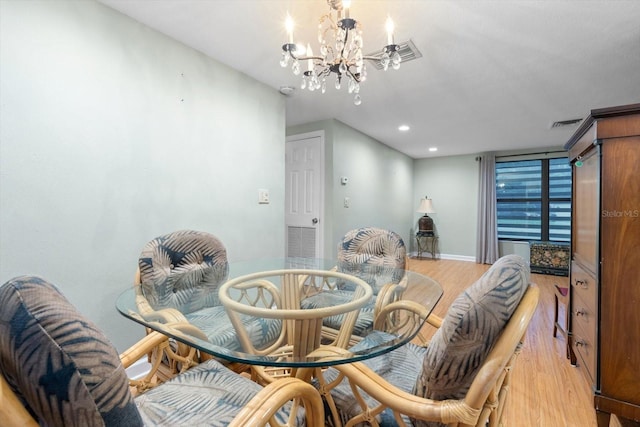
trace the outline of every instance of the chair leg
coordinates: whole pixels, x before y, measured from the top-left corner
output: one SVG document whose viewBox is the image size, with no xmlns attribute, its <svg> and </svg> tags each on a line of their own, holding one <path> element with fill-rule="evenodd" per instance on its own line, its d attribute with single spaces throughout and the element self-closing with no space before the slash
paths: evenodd
<svg viewBox="0 0 640 427">
<path fill-rule="evenodd" d="M 553 331 L 553 335 L 554 339 L 557 335 L 557 331 L 558 311 L 558 299 L 557 295 L 554 295 L 554 310 Z"/>
<path fill-rule="evenodd" d="M 571 365 L 575 366 L 577 362 L 575 354 L 572 347 L 572 337 L 568 330 L 568 317 L 570 314 L 568 311 L 568 289 L 559 287 L 556 283 L 555 287 L 554 298 L 554 306 L 553 337 L 556 338 L 558 329 L 564 337 L 566 342 L 566 358 L 570 360 Z M 559 306 L 561 300 L 565 307 L 565 319 L 564 326 L 560 324 L 558 320 L 559 316 Z"/>
<path fill-rule="evenodd" d="M 577 359 L 572 347 L 572 336 L 568 334 L 567 335 L 567 357 L 570 361 L 571 366 L 576 366 L 577 364 Z"/>
</svg>

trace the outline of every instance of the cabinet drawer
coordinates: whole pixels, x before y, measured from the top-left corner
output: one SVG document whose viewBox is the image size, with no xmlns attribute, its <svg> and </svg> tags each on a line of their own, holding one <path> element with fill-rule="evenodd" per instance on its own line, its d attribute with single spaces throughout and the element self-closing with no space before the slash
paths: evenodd
<svg viewBox="0 0 640 427">
<path fill-rule="evenodd" d="M 594 314 L 594 319 L 597 314 L 596 310 L 597 304 L 596 305 L 598 290 L 598 283 L 594 276 L 589 273 L 574 261 L 571 267 L 571 297 L 573 298 L 577 296 L 581 299 L 583 304 Z"/>
<path fill-rule="evenodd" d="M 590 322 L 594 325 L 594 330 L 586 330 L 582 328 L 585 326 L 589 326 L 584 323 L 576 322 L 576 318 L 574 315 L 573 319 L 572 346 L 574 351 L 582 362 L 578 364 L 586 373 L 590 380 L 591 384 L 596 384 L 595 378 L 596 368 L 596 346 L 595 321 Z"/>
<path fill-rule="evenodd" d="M 597 324 L 598 318 L 597 307 L 598 283 L 594 276 L 573 260 L 571 267 L 571 304 L 572 346 L 575 352 L 579 357 L 579 365 L 587 378 L 594 385 L 596 384 Z"/>
<path fill-rule="evenodd" d="M 572 324 L 574 328 L 579 327 L 582 331 L 584 335 L 592 341 L 595 341 L 597 326 L 597 318 L 596 313 L 589 305 L 585 303 L 579 295 L 575 294 L 573 297 L 571 314 L 572 318 Z"/>
</svg>

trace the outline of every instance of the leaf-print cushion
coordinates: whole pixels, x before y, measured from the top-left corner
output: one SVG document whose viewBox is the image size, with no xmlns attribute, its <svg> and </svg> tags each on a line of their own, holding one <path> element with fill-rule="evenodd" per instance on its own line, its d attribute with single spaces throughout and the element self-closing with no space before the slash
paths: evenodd
<svg viewBox="0 0 640 427">
<path fill-rule="evenodd" d="M 403 240 L 398 234 L 392 231 L 374 227 L 363 227 L 347 232 L 338 246 L 337 270 L 360 278 L 370 285 L 375 296 L 386 284 L 397 284 L 401 282 L 406 266 L 406 248 Z M 301 301 L 301 306 L 306 309 L 311 308 L 334 306 L 350 301 L 354 289 L 353 284 L 342 283 L 338 282 L 337 287 L 341 290 L 332 294 L 323 293 L 312 296 Z M 374 297 L 366 306 L 361 309 L 353 331 L 354 335 L 363 336 L 373 328 L 374 309 L 376 301 Z M 324 325 L 339 331 L 344 315 L 328 317 L 323 320 Z"/>
<path fill-rule="evenodd" d="M 208 341 L 226 350 L 238 351 L 243 350 L 235 329 L 229 318 L 224 306 L 216 306 L 214 307 L 204 308 L 185 315 L 190 324 L 194 325 L 204 333 L 207 337 Z M 265 348 L 272 344 L 279 338 L 282 327 L 282 321 L 279 319 L 270 319 L 241 314 L 240 317 L 244 326 L 245 330 L 254 346 L 258 349 Z"/>
<path fill-rule="evenodd" d="M 460 399 L 465 396 L 476 374 L 521 300 L 529 284 L 530 270 L 527 262 L 518 255 L 507 255 L 495 262 L 487 272 L 457 298 L 450 307 L 441 326 L 431 339 L 423 361 L 422 371 L 415 384 L 414 394 L 433 400 Z M 429 423 L 415 420 L 413 424 L 417 426 L 440 426 L 440 423 Z"/>
<path fill-rule="evenodd" d="M 403 277 L 406 266 L 406 248 L 403 240 L 398 234 L 392 231 L 374 227 L 364 227 L 352 230 L 346 233 L 338 247 L 338 259 L 337 266 L 339 271 L 359 277 L 372 286 L 375 295 L 385 285 L 389 283 L 399 283 Z"/>
<path fill-rule="evenodd" d="M 227 279 L 229 269 L 226 250 L 221 241 L 210 233 L 191 230 L 180 230 L 157 237 L 145 245 L 139 259 L 141 285 L 144 296 L 154 309 L 173 308 L 180 310 L 190 323 L 202 330 L 210 342 L 228 350 L 240 350 L 241 346 L 235 334 L 235 330 L 219 300 L 219 288 Z M 257 347 L 263 347 L 274 341 L 278 336 L 280 325 L 278 320 L 244 316 L 244 322 L 249 333 L 257 337 L 255 341 Z"/>
<path fill-rule="evenodd" d="M 364 360 L 364 364 L 389 383 L 408 393 L 411 393 L 423 359 L 426 349 L 420 346 L 409 343 L 396 350 L 384 354 L 380 356 Z M 362 412 L 362 408 L 354 396 L 351 387 L 347 379 L 343 379 L 336 387 L 331 390 L 331 395 L 339 411 L 340 415 L 345 423 L 350 419 Z M 390 339 L 383 334 L 374 332 L 358 344 L 350 349 L 355 352 L 370 345 L 374 345 L 377 338 L 383 343 Z M 375 419 L 381 427 L 398 427 L 391 409 L 387 408 Z M 323 373 L 324 382 L 329 383 L 338 379 L 339 371 L 334 368 L 327 368 Z M 379 403 L 360 388 L 359 392 L 369 407 L 376 407 Z M 401 415 L 407 425 L 411 424 L 410 418 Z M 314 381 L 314 385 L 318 386 L 318 382 Z"/>
<path fill-rule="evenodd" d="M 508 255 L 498 260 L 483 276 L 457 297 L 445 317 L 441 326 L 426 349 L 410 343 L 383 355 L 362 362 L 388 382 L 406 392 L 436 400 L 459 399 L 464 397 L 476 373 L 526 291 L 529 283 L 529 265 L 518 255 Z M 331 393 L 343 419 L 347 420 L 362 412 L 360 405 L 354 400 L 350 385 L 344 379 Z M 382 427 L 398 427 L 397 422 L 389 408 L 375 418 Z M 442 426 L 441 424 L 409 419 L 403 415 L 405 423 L 411 423 L 415 426 Z M 324 373 L 325 381 L 331 381 L 338 377 L 337 369 L 329 368 Z M 378 406 L 377 401 L 360 390 L 369 407 Z"/>
<path fill-rule="evenodd" d="M 75 309 L 55 286 L 41 278 L 32 276 L 14 278 L 0 287 L 0 371 L 12 389 L 39 423 L 46 426 L 111 427 L 187 425 L 196 426 L 226 426 L 235 416 L 261 389 L 258 384 L 231 371 L 212 359 L 133 399 L 130 393 L 128 380 L 115 348 L 94 324 Z M 292 405 L 287 403 L 276 415 L 276 419 L 285 424 Z M 295 425 L 304 425 L 304 411 L 298 411 Z"/>
<path fill-rule="evenodd" d="M 260 385 L 231 371 L 215 360 L 210 359 L 163 384 L 139 396 L 135 400 L 145 425 L 162 426 L 200 426 L 223 427 L 228 425 L 239 412 L 261 389 Z M 282 425 L 286 424 L 291 407 L 290 403 L 276 413 L 276 418 Z M 304 411 L 299 411 L 297 419 L 297 425 L 304 425 Z"/>
<path fill-rule="evenodd" d="M 307 309 L 313 309 L 329 307 L 334 307 L 346 304 L 352 301 L 354 295 L 353 291 L 341 290 L 337 290 L 330 292 L 322 292 L 307 298 L 301 301 L 302 308 Z M 359 336 L 365 336 L 373 329 L 374 313 L 374 303 L 371 302 L 360 309 L 356 322 L 353 328 L 352 334 Z M 325 317 L 322 324 L 336 330 L 339 330 L 344 320 L 346 313 Z"/>
<path fill-rule="evenodd" d="M 210 233 L 191 230 L 182 230 L 160 236 L 147 243 L 140 255 L 138 263 L 143 294 L 153 309 L 174 308 L 186 313 L 206 307 L 219 305 L 218 288 L 228 278 L 228 263 L 226 249 L 219 239 Z"/>
<path fill-rule="evenodd" d="M 101 331 L 88 319 L 83 316 L 71 305 L 57 288 L 43 279 L 35 276 L 22 276 L 9 281 L 0 288 L 0 369 L 10 386 L 23 402 L 28 411 L 44 426 L 139 426 L 142 422 L 129 391 L 128 381 L 117 352 Z"/>
</svg>

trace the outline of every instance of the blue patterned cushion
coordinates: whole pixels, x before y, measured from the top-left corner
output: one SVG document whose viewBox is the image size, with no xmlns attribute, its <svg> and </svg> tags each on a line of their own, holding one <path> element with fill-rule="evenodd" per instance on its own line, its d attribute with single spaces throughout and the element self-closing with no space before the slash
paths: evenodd
<svg viewBox="0 0 640 427">
<path fill-rule="evenodd" d="M 397 284 L 403 279 L 406 266 L 406 248 L 401 237 L 396 232 L 373 227 L 366 227 L 352 230 L 346 233 L 338 247 L 338 253 L 337 270 L 362 279 L 372 287 L 374 295 L 377 295 L 381 288 L 390 283 Z M 353 297 L 354 284 L 338 283 L 337 287 L 342 291 L 331 294 L 325 293 L 312 296 L 301 301 L 302 308 L 311 308 L 333 306 L 351 301 Z M 352 333 L 362 336 L 372 329 L 373 323 L 375 300 L 368 305 L 362 308 Z M 323 324 L 328 327 L 339 330 L 344 314 L 324 319 Z"/>
<path fill-rule="evenodd" d="M 416 395 L 435 400 L 460 399 L 465 396 L 477 372 L 518 305 L 528 286 L 530 275 L 529 267 L 525 260 L 516 255 L 509 255 L 501 258 L 492 265 L 488 271 L 453 302 L 446 315 L 441 326 L 431 340 L 424 358 L 422 371 L 416 382 L 414 391 Z M 413 421 L 416 426 L 435 426 L 441 424 Z"/>
<path fill-rule="evenodd" d="M 0 288 L 0 369 L 12 388 L 23 401 L 25 406 L 42 425 L 59 426 L 136 426 L 143 425 L 128 388 L 128 380 L 117 353 L 108 340 L 94 324 L 79 313 L 53 285 L 38 277 L 24 276 L 9 281 Z"/>
<path fill-rule="evenodd" d="M 410 343 L 395 350 L 375 358 L 365 360 L 363 363 L 391 384 L 408 393 L 412 392 L 416 378 L 420 372 L 420 368 L 427 349 Z M 354 398 L 349 382 L 345 378 L 338 386 L 331 391 L 331 395 L 338 409 L 344 425 L 350 419 L 361 413 L 362 409 Z M 391 410 L 387 408 L 376 418 L 380 426 L 398 426 Z M 367 340 L 374 340 L 378 337 L 375 332 L 350 349 L 356 352 L 361 347 L 366 347 L 372 344 Z M 337 378 L 338 372 L 335 368 L 328 368 L 323 374 L 325 381 L 330 382 Z M 378 405 L 377 401 L 360 389 L 361 394 L 369 407 L 374 407 Z M 409 417 L 403 417 L 408 426 L 410 423 Z M 381 335 L 381 340 L 385 342 L 387 337 Z"/>
<path fill-rule="evenodd" d="M 338 271 L 354 275 L 360 278 L 372 286 L 376 295 L 381 287 L 389 283 L 398 283 L 402 280 L 406 266 L 406 247 L 401 237 L 395 232 L 374 227 L 364 227 L 347 232 L 338 247 Z"/>
<path fill-rule="evenodd" d="M 181 310 L 189 322 L 204 332 L 210 342 L 231 350 L 241 350 L 240 344 L 236 337 L 235 330 L 218 298 L 218 289 L 228 278 L 228 264 L 226 250 L 222 242 L 210 233 L 190 230 L 182 230 L 160 236 L 147 243 L 139 258 L 140 277 L 143 292 L 149 303 L 154 309 L 173 308 Z M 276 339 L 281 328 L 278 320 L 242 316 L 247 331 L 256 338 L 257 347 L 266 346 Z"/>
<path fill-rule="evenodd" d="M 529 266 L 520 256 L 510 255 L 498 260 L 490 269 L 455 300 L 427 348 L 409 344 L 382 356 L 364 361 L 366 365 L 388 382 L 404 391 L 435 400 L 460 399 L 465 396 L 475 375 L 523 296 L 529 284 Z M 353 398 L 348 384 L 345 379 L 332 393 L 343 419 L 348 420 L 363 411 Z M 391 411 L 387 409 L 377 417 L 380 426 L 398 426 Z M 411 420 L 403 416 L 406 423 L 411 423 L 415 426 L 444 426 L 440 423 Z M 335 369 L 329 369 L 324 373 L 327 380 L 334 379 L 337 375 Z M 374 399 L 363 393 L 369 406 L 373 408 L 377 404 Z"/>
<path fill-rule="evenodd" d="M 226 349 L 240 351 L 241 345 L 234 327 L 230 320 L 224 307 L 222 306 L 216 306 L 203 309 L 190 313 L 185 316 L 190 323 L 200 329 L 207 337 L 210 342 Z M 280 319 L 268 319 L 245 315 L 240 315 L 244 327 L 256 349 L 266 348 L 277 340 L 280 334 L 282 328 Z"/>
<path fill-rule="evenodd" d="M 246 405 L 255 394 L 262 389 L 258 384 L 231 371 L 214 360 L 210 360 L 195 367 L 167 382 L 137 397 L 135 401 L 146 425 L 169 426 L 227 426 L 242 407 Z M 277 413 L 275 419 L 285 425 L 292 404 L 288 404 Z M 304 425 L 304 411 L 297 418 L 297 425 Z"/>
<path fill-rule="evenodd" d="M 341 290 L 337 290 L 332 292 L 322 292 L 302 300 L 300 306 L 304 309 L 311 309 L 328 307 L 332 307 L 348 303 L 353 300 L 354 295 L 352 291 Z M 361 308 L 356 322 L 354 326 L 352 334 L 359 336 L 363 336 L 370 332 L 373 326 L 373 316 L 375 301 L 372 301 Z M 346 313 L 323 318 L 324 325 L 339 331 Z"/>
<path fill-rule="evenodd" d="M 143 293 L 152 308 L 158 310 L 164 308 L 174 308 L 184 312 L 191 312 L 206 307 L 219 305 L 218 288 L 228 278 L 228 261 L 225 247 L 216 237 L 208 233 L 188 230 L 174 232 L 155 238 L 144 247 L 139 259 L 140 276 Z"/>
<path fill-rule="evenodd" d="M 0 371 L 12 389 L 41 425 L 91 427 L 95 426 L 118 427 L 153 426 L 183 425 L 204 426 L 224 426 L 262 389 L 258 384 L 231 371 L 214 360 L 209 360 L 136 398 L 135 403 L 130 394 L 128 380 L 116 350 L 94 324 L 77 311 L 53 285 L 38 277 L 26 276 L 11 280 L 0 288 Z M 292 406 L 288 404 L 275 415 L 280 422 L 285 423 Z M 298 411 L 295 425 L 304 425 L 304 411 Z"/>
</svg>

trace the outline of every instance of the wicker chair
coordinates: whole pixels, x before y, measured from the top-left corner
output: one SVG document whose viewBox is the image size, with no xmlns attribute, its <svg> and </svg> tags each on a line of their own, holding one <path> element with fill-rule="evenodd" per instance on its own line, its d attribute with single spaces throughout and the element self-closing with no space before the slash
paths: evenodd
<svg viewBox="0 0 640 427">
<path fill-rule="evenodd" d="M 145 319 L 167 322 L 182 322 L 189 323 L 202 332 L 203 337 L 226 348 L 240 347 L 233 325 L 229 321 L 224 308 L 218 300 L 218 288 L 227 280 L 229 269 L 226 250 L 221 241 L 211 233 L 189 230 L 181 230 L 160 236 L 147 243 L 140 254 L 135 282 L 137 291 L 136 302 L 140 312 Z M 211 357 L 181 343 L 171 340 L 161 344 L 149 358 L 153 368 L 146 377 L 133 384 L 142 389 L 151 386 L 151 378 L 156 375 L 163 379 L 167 379 Z M 274 332 L 277 326 L 275 322 L 256 318 L 247 320 L 247 328 L 251 331 L 260 331 L 267 330 Z"/>
<path fill-rule="evenodd" d="M 341 382 L 331 393 L 347 426 L 367 422 L 373 425 L 391 426 L 412 424 L 416 426 L 498 426 L 509 390 L 510 371 L 524 339 L 524 335 L 538 303 L 540 289 L 529 285 L 529 267 L 521 257 L 510 255 L 500 259 L 476 282 L 455 300 L 443 320 L 431 315 L 429 322 L 440 327 L 426 348 L 411 344 L 377 358 L 358 363 L 336 366 L 324 372 L 324 379 L 329 382 Z M 390 304 L 376 319 L 376 327 L 390 312 L 401 310 L 420 313 L 419 307 L 394 306 Z"/>
<path fill-rule="evenodd" d="M 375 299 L 371 304 L 361 309 L 361 314 L 353 330 L 356 336 L 362 335 L 373 327 L 373 321 L 381 308 L 398 298 L 404 288 L 404 272 L 407 262 L 406 247 L 401 237 L 396 233 L 392 231 L 374 227 L 363 227 L 347 232 L 338 246 L 337 271 L 353 275 L 363 280 L 373 287 Z M 334 293 L 330 295 L 320 295 L 308 298 L 302 301 L 302 308 L 310 308 L 332 306 L 341 304 L 352 299 L 352 289 L 344 287 L 340 293 Z M 340 328 L 342 319 L 338 316 L 325 319 L 325 335 L 332 339 Z"/>
<path fill-rule="evenodd" d="M 300 380 L 289 378 L 263 388 L 246 378 L 232 372 L 214 360 L 210 360 L 135 398 L 131 395 L 124 367 L 149 352 L 149 347 L 167 339 L 158 333 L 151 333 L 143 346 L 138 344 L 121 359 L 106 337 L 93 324 L 73 307 L 56 287 L 39 277 L 25 276 L 11 280 L 0 287 L 0 414 L 2 426 L 98 426 L 185 425 L 230 426 L 300 424 L 305 421 L 305 416 L 290 399 L 299 399 L 305 407 L 307 425 L 320 426 L 323 416 L 322 399 L 312 386 Z"/>
</svg>

